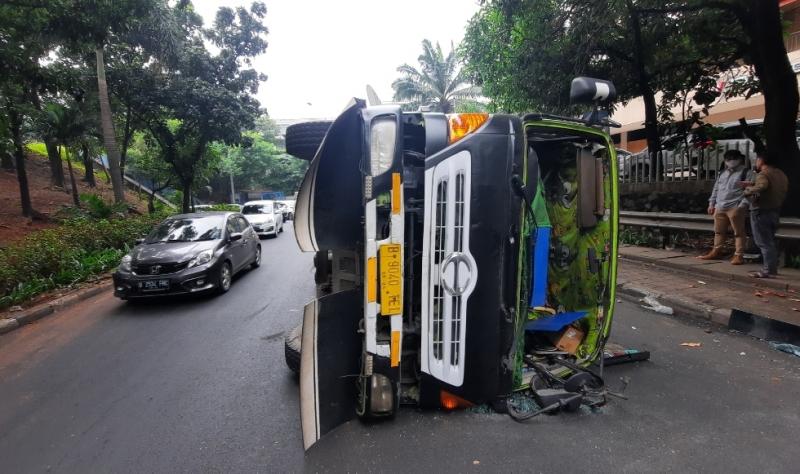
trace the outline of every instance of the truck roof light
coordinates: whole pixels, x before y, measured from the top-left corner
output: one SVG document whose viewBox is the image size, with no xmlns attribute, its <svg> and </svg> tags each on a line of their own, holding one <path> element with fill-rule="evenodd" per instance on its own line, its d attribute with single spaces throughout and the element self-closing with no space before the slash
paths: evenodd
<svg viewBox="0 0 800 474">
<path fill-rule="evenodd" d="M 481 113 L 464 113 L 462 114 L 451 114 L 447 116 L 449 125 L 449 143 L 451 144 L 463 138 L 467 135 L 474 132 L 484 124 L 489 119 L 489 114 Z"/>
</svg>

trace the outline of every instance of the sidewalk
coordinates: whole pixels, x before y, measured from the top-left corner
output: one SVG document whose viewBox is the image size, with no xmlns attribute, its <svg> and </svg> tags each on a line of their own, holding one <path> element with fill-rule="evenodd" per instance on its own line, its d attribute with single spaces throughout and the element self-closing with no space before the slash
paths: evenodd
<svg viewBox="0 0 800 474">
<path fill-rule="evenodd" d="M 779 278 L 763 280 L 751 278 L 747 273 L 761 268 L 758 264 L 731 266 L 727 260 L 705 261 L 695 259 L 693 255 L 673 250 L 665 250 L 621 245 L 618 284 L 619 292 L 630 297 L 640 298 L 646 295 L 655 296 L 662 304 L 672 307 L 675 312 L 706 319 L 764 338 L 775 338 L 777 333 L 783 334 L 785 339 L 795 339 L 800 336 L 800 270 L 781 268 Z"/>
</svg>

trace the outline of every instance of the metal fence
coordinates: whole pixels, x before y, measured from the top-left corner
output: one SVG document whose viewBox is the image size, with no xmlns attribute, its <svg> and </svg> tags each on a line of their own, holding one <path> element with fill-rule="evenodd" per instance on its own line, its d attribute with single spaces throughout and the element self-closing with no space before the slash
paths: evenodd
<svg viewBox="0 0 800 474">
<path fill-rule="evenodd" d="M 660 151 L 656 154 L 651 154 L 647 150 L 633 154 L 618 153 L 618 166 L 620 183 L 640 183 L 690 181 L 714 181 L 719 173 L 724 169 L 724 154 L 729 150 L 739 150 L 749 161 L 750 166 L 754 167 L 756 156 L 753 142 L 749 140 L 739 139 L 720 141 L 713 145 L 703 148 L 690 147 L 681 149 Z"/>
<path fill-rule="evenodd" d="M 787 52 L 791 52 L 800 49 L 800 32 L 794 32 L 784 39 Z"/>
</svg>

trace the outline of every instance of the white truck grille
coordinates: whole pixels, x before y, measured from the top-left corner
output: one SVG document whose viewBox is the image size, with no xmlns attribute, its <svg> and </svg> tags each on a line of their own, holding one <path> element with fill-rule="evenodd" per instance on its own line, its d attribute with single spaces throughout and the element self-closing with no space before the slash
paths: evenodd
<svg viewBox="0 0 800 474">
<path fill-rule="evenodd" d="M 426 171 L 425 238 L 423 244 L 423 284 L 422 293 L 423 345 L 422 349 L 423 371 L 457 387 L 463 383 L 464 369 L 464 341 L 466 330 L 466 303 L 477 279 L 477 269 L 469 252 L 469 188 L 470 156 L 468 152 L 462 151 Z"/>
</svg>

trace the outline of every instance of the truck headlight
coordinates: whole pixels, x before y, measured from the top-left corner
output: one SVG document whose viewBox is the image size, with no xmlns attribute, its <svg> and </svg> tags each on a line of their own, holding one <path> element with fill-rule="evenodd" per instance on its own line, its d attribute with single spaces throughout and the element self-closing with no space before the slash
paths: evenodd
<svg viewBox="0 0 800 474">
<path fill-rule="evenodd" d="M 187 267 L 190 268 L 201 265 L 203 265 L 210 262 L 213 257 L 213 251 L 209 249 L 210 250 L 205 250 L 198 253 L 189 263 Z"/>
<path fill-rule="evenodd" d="M 380 117 L 372 121 L 370 135 L 370 168 L 372 176 L 377 176 L 382 174 L 390 169 L 392 165 L 395 153 L 397 129 L 396 118 L 393 116 Z"/>
<path fill-rule="evenodd" d="M 126 254 L 121 260 L 119 267 L 119 270 L 126 272 L 131 272 L 132 270 L 131 266 L 132 260 L 132 258 L 130 254 Z"/>
</svg>

